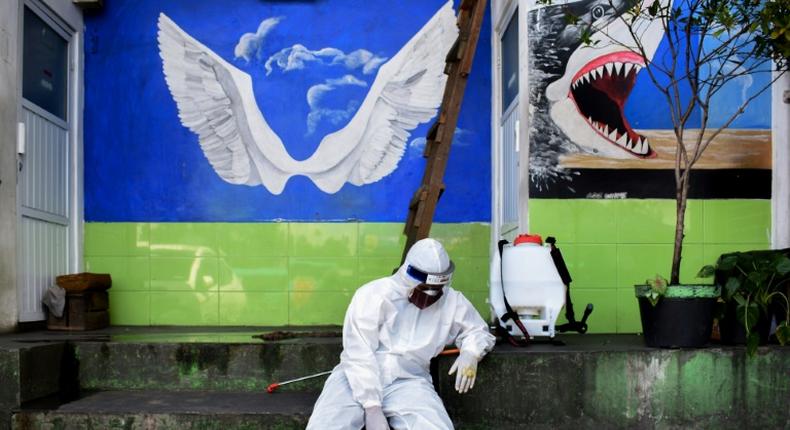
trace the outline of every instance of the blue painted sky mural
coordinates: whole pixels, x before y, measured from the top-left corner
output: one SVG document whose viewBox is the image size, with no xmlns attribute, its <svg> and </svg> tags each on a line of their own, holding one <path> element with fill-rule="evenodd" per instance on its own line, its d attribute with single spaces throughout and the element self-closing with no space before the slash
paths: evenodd
<svg viewBox="0 0 790 430">
<path fill-rule="evenodd" d="M 343 129 L 365 105 L 366 97 L 377 89 L 376 76 L 445 4 L 442 0 L 404 2 L 394 9 L 391 2 L 319 1 L 266 2 L 242 0 L 228 4 L 208 1 L 115 1 L 107 3 L 100 13 L 86 16 L 86 71 L 85 176 L 85 216 L 87 221 L 261 221 L 273 220 L 324 221 L 354 220 L 373 221 L 404 221 L 408 202 L 422 177 L 424 136 L 431 122 L 422 120 L 406 137 L 403 155 L 394 169 L 377 181 L 375 176 L 362 186 L 341 182 L 339 190 L 323 191 L 313 179 L 298 174 L 287 179 L 280 193 L 261 185 L 236 185 L 225 180 L 207 158 L 210 145 L 182 123 L 174 96 L 179 95 L 173 80 L 166 82 L 157 34 L 160 13 L 166 16 L 191 40 L 196 41 L 227 64 L 250 76 L 256 104 L 270 129 L 277 135 L 297 171 L 315 154 L 326 136 Z M 490 43 L 487 17 L 470 78 L 446 176 L 447 189 L 440 203 L 435 219 L 447 222 L 490 220 Z M 183 66 L 176 61 L 173 71 Z"/>
</svg>

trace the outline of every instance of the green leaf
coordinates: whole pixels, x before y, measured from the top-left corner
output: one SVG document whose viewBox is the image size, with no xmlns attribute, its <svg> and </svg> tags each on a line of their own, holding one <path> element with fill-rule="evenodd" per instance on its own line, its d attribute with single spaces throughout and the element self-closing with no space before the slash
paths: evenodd
<svg viewBox="0 0 790 430">
<path fill-rule="evenodd" d="M 653 290 L 651 290 L 647 295 L 647 297 L 652 306 L 656 306 L 658 302 L 662 295 Z"/>
<path fill-rule="evenodd" d="M 724 287 L 725 293 L 725 298 L 731 297 L 741 288 L 741 283 L 739 279 L 735 277 L 730 277 L 727 281 Z"/>
<path fill-rule="evenodd" d="M 750 357 L 754 356 L 759 345 L 760 339 L 759 334 L 755 332 L 750 333 L 747 339 L 747 352 Z"/>
<path fill-rule="evenodd" d="M 727 271 L 732 270 L 735 266 L 738 260 L 736 255 L 728 255 L 728 256 L 721 258 L 717 265 L 720 270 Z"/>
<path fill-rule="evenodd" d="M 655 17 L 658 13 L 658 12 L 660 5 L 660 1 L 656 0 L 649 6 L 648 11 L 648 12 L 651 17 Z"/>
<path fill-rule="evenodd" d="M 771 274 L 763 271 L 756 271 L 749 273 L 747 279 L 757 288 L 764 286 L 767 282 L 770 275 Z"/>
<path fill-rule="evenodd" d="M 786 345 L 790 343 L 790 326 L 786 320 L 777 326 L 776 331 L 776 335 L 777 339 L 781 345 Z"/>
<path fill-rule="evenodd" d="M 782 255 L 781 257 L 775 266 L 776 271 L 780 274 L 783 275 L 787 274 L 790 270 L 790 259 L 786 256 Z"/>
<path fill-rule="evenodd" d="M 699 278 L 707 278 L 712 277 L 715 273 L 715 267 L 711 265 L 706 265 L 701 268 L 697 274 L 698 279 Z"/>
<path fill-rule="evenodd" d="M 759 315 L 759 310 L 758 306 L 754 303 L 749 303 L 748 307 L 745 305 L 738 305 L 736 309 L 736 315 L 739 322 L 746 328 L 747 332 L 752 331 L 755 327 L 757 323 Z"/>
</svg>

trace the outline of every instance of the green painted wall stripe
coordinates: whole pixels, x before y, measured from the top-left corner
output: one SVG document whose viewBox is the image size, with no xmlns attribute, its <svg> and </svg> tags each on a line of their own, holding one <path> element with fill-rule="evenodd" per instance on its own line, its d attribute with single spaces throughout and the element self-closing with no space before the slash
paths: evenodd
<svg viewBox="0 0 790 430">
<path fill-rule="evenodd" d="M 87 223 L 85 227 L 85 265 L 87 271 L 110 273 L 113 279 L 111 294 L 111 321 L 117 325 L 314 325 L 341 324 L 350 299 L 356 288 L 374 279 L 389 275 L 399 262 L 405 240 L 401 223 Z M 489 225 L 478 223 L 434 224 L 433 236 L 443 242 L 459 267 L 453 286 L 464 293 L 484 316 L 488 315 L 487 298 Z"/>
<path fill-rule="evenodd" d="M 360 285 L 390 273 L 398 264 L 405 238 L 400 223 L 87 223 L 85 229 L 85 261 L 87 271 L 111 273 L 114 283 L 111 293 L 111 318 L 114 325 L 307 325 L 340 324 L 351 296 Z M 642 331 L 633 287 L 658 274 L 668 278 L 671 260 L 674 225 L 674 200 L 588 200 L 532 199 L 529 203 L 531 232 L 556 236 L 574 281 L 570 287 L 576 310 L 591 302 L 596 308 L 589 321 L 591 333 L 632 333 Z M 710 283 L 694 277 L 704 264 L 713 264 L 721 253 L 770 247 L 770 200 L 693 200 L 689 202 L 681 278 L 683 282 Z M 489 316 L 488 295 L 490 225 L 482 223 L 434 224 L 433 235 L 444 243 L 459 268 L 453 285 L 469 298 L 485 318 Z"/>
<path fill-rule="evenodd" d="M 529 223 L 531 232 L 557 238 L 573 279 L 571 287 L 575 308 L 579 309 L 587 303 L 594 303 L 595 310 L 589 320 L 590 332 L 617 333 L 642 332 L 637 300 L 634 295 L 634 286 L 658 275 L 669 278 L 673 248 L 675 216 L 675 201 L 670 199 L 632 199 L 610 200 L 576 199 L 530 199 L 529 204 Z M 770 200 L 733 199 L 729 200 L 689 200 L 687 212 L 681 276 L 681 282 L 709 284 L 710 280 L 696 278 L 696 274 L 703 265 L 714 263 L 721 253 L 766 248 L 770 247 Z"/>
</svg>

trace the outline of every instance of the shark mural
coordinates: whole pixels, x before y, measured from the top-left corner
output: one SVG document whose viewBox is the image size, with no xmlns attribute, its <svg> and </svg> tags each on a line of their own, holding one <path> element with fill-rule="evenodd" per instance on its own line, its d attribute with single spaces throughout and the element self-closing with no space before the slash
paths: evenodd
<svg viewBox="0 0 790 430">
<path fill-rule="evenodd" d="M 649 78 L 641 75 L 645 66 L 652 61 L 664 61 L 662 43 L 665 35 L 661 21 L 640 16 L 635 18 L 628 12 L 636 3 L 647 9 L 655 0 L 571 0 L 548 5 L 536 5 L 527 13 L 529 40 L 530 155 L 531 197 L 673 197 L 674 184 L 671 172 L 675 148 L 666 106 Z M 705 197 L 756 197 L 747 186 L 735 183 L 763 183 L 770 175 L 770 134 L 749 123 L 745 130 L 726 131 L 699 166 L 701 171 L 694 173 L 705 182 L 721 185 L 696 189 L 718 190 Z M 582 43 L 581 33 L 588 28 L 592 30 L 589 44 Z M 749 88 L 734 88 L 727 96 L 738 97 Z M 647 55 L 638 55 L 637 40 Z M 633 21 L 633 35 L 625 23 Z M 770 188 L 761 185 L 750 187 L 756 190 Z M 672 0 L 659 0 L 664 7 Z M 722 98 L 718 105 L 729 105 Z"/>
<path fill-rule="evenodd" d="M 321 97 L 338 87 L 348 85 L 367 87 L 367 83 L 348 74 L 311 87 L 306 94 L 311 111 L 308 117 L 308 134 L 314 133 L 317 122 L 324 117 L 332 117 L 335 123 L 350 116 L 348 123 L 340 129 L 324 136 L 314 153 L 307 160 L 297 161 L 289 153 L 281 138 L 264 117 L 256 101 L 251 77 L 228 62 L 187 33 L 165 14 L 160 14 L 158 22 L 158 42 L 168 87 L 178 107 L 181 123 L 197 135 L 201 149 L 216 173 L 227 183 L 251 186 L 262 185 L 274 195 L 281 194 L 290 177 L 298 175 L 306 176 L 323 192 L 335 194 L 347 183 L 360 186 L 378 181 L 394 171 L 406 150 L 412 130 L 434 117 L 441 102 L 446 76 L 443 72 L 445 55 L 458 35 L 452 0 L 448 2 L 389 60 L 361 49 L 347 54 L 333 47 L 312 51 L 300 44 L 279 51 L 264 62 L 268 76 L 276 66 L 285 71 L 302 67 L 307 62 L 344 63 L 351 68 L 362 67 L 362 73 L 369 74 L 378 68 L 377 75 L 360 106 L 350 103 L 346 109 L 325 110 L 318 107 Z M 261 42 L 282 17 L 263 20 L 256 32 L 242 35 L 234 51 L 235 57 L 247 60 L 260 56 Z"/>
<path fill-rule="evenodd" d="M 648 158 L 656 156 L 648 139 L 632 129 L 624 112 L 624 106 L 635 83 L 637 75 L 650 58 L 643 58 L 627 48 L 636 44 L 621 19 L 633 2 L 628 0 L 582 0 L 537 8 L 529 11 L 530 47 L 530 93 L 532 121 L 531 146 L 531 168 L 534 176 L 551 178 L 564 174 L 558 166 L 558 158 L 565 153 L 581 152 L 614 158 Z M 635 25 L 641 43 L 648 54 L 654 54 L 664 34 L 659 21 L 643 21 Z M 591 36 L 592 44 L 584 45 L 580 37 L 584 26 L 596 29 Z M 578 17 L 577 23 L 568 23 L 568 13 Z M 661 0 L 665 4 L 670 0 Z"/>
</svg>

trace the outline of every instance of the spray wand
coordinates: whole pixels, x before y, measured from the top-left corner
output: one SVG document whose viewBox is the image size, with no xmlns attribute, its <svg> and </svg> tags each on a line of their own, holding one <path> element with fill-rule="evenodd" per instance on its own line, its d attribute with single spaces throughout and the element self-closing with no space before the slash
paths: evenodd
<svg viewBox="0 0 790 430">
<path fill-rule="evenodd" d="M 280 382 L 275 382 L 269 385 L 266 389 L 268 393 L 272 393 L 280 387 L 289 384 L 306 380 L 311 379 L 330 374 L 333 371 L 329 370 L 330 371 L 325 371 L 314 374 L 301 377 Z M 440 356 L 447 355 L 452 355 L 460 353 L 459 349 L 449 349 L 443 351 L 439 354 Z"/>
</svg>

